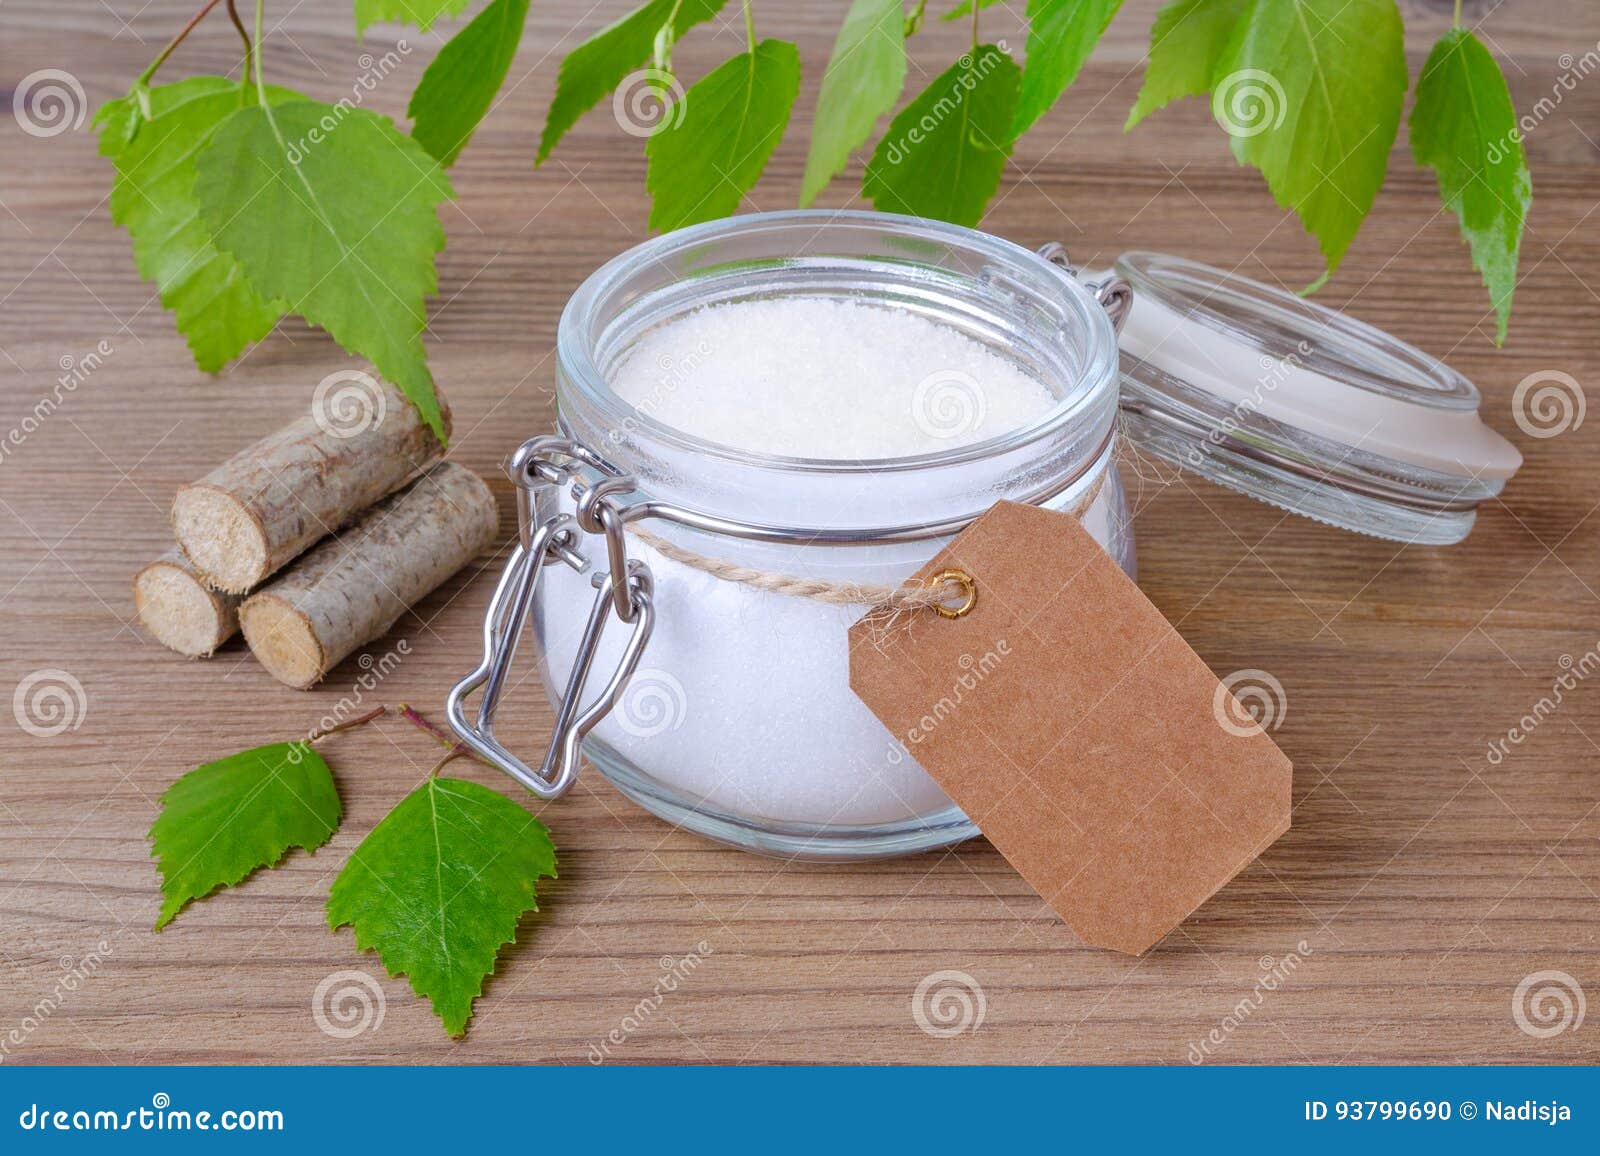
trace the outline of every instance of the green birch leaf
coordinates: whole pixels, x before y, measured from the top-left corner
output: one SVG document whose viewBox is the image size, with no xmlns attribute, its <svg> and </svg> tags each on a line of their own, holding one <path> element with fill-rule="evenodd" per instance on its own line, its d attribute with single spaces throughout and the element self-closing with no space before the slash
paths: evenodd
<svg viewBox="0 0 1600 1156">
<path fill-rule="evenodd" d="M 391 975 L 407 974 L 414 991 L 429 1000 L 450 1035 L 461 1036 L 502 947 L 515 940 L 519 922 L 527 911 L 536 910 L 537 879 L 556 876 L 555 849 L 544 826 L 515 802 L 474 782 L 432 777 L 398 804 L 355 850 L 331 888 L 326 910 L 331 929 L 352 925 L 359 950 L 375 950 Z"/>
<path fill-rule="evenodd" d="M 408 23 L 426 32 L 439 18 L 457 16 L 467 7 L 467 0 L 354 0 L 354 11 L 358 34 L 362 34 L 371 24 L 387 21 Z"/>
<path fill-rule="evenodd" d="M 126 95 L 108 100 L 98 108 L 90 123 L 98 134 L 98 151 L 101 156 L 114 160 L 136 137 L 147 122 L 134 89 Z M 145 98 L 149 111 L 149 119 L 169 113 L 179 106 L 197 98 L 225 92 L 233 94 L 236 108 L 255 101 L 256 95 L 253 88 L 243 93 L 238 81 L 215 75 L 199 75 L 176 82 L 145 89 Z M 268 86 L 269 96 L 289 91 Z"/>
<path fill-rule="evenodd" d="M 973 0 L 962 0 L 956 7 L 944 14 L 940 19 L 944 22 L 952 22 L 970 17 L 973 7 Z M 988 9 L 1001 0 L 978 0 L 978 6 L 980 10 Z"/>
<path fill-rule="evenodd" d="M 127 95 L 108 100 L 98 108 L 90 122 L 91 127 L 98 135 L 97 147 L 100 155 L 112 160 L 134 139 L 145 122 L 135 92 L 131 90 Z M 153 90 L 145 89 L 154 114 L 159 98 L 162 110 L 172 102 L 170 96 L 158 96 L 179 85 L 167 85 Z M 215 89 L 231 84 L 225 77 L 191 77 L 191 81 L 204 81 L 209 88 Z"/>
<path fill-rule="evenodd" d="M 997 188 L 1014 139 L 1009 132 L 1019 95 L 1020 71 L 1007 53 L 993 45 L 983 45 L 963 57 L 936 78 L 893 119 L 867 165 L 863 180 L 863 193 L 878 210 L 931 217 L 969 226 L 977 225 Z"/>
<path fill-rule="evenodd" d="M 121 134 L 124 118 L 116 117 L 117 141 L 102 137 L 102 153 L 114 148 L 115 177 L 110 199 L 111 217 L 129 233 L 139 274 L 157 284 L 163 305 L 171 312 L 200 369 L 214 373 L 270 332 L 287 308 L 283 302 L 263 299 L 233 257 L 218 250 L 195 197 L 196 159 L 223 123 L 241 110 L 241 100 L 255 105 L 256 92 L 221 77 L 198 76 L 151 90 L 151 120 L 129 137 Z M 275 104 L 305 98 L 286 89 L 268 88 L 268 100 Z"/>
<path fill-rule="evenodd" d="M 906 76 L 905 21 L 900 0 L 854 0 L 842 25 L 821 85 L 799 204 L 807 207 L 845 165 L 851 152 L 867 140 L 879 117 L 893 110 Z"/>
<path fill-rule="evenodd" d="M 442 47 L 423 74 L 409 102 L 408 113 L 413 122 L 412 136 L 444 167 L 451 166 L 470 138 L 502 85 L 521 40 L 530 0 L 494 0 Z"/>
<path fill-rule="evenodd" d="M 1330 274 L 1337 269 L 1383 183 L 1387 160 L 1396 135 L 1408 81 L 1401 18 L 1394 0 L 1252 0 L 1215 70 L 1212 87 L 1214 115 L 1229 136 L 1236 160 L 1259 168 L 1279 205 L 1294 211 L 1318 242 Z"/>
<path fill-rule="evenodd" d="M 726 216 L 736 211 L 743 195 L 754 186 L 783 134 L 800 84 L 800 57 L 792 43 L 768 39 L 756 44 L 754 51 L 734 56 L 694 85 L 667 112 L 661 126 L 649 138 L 646 148 L 648 163 L 646 185 L 653 198 L 649 226 L 665 230 Z"/>
<path fill-rule="evenodd" d="M 260 867 L 275 865 L 294 846 L 313 851 L 328 841 L 342 817 L 340 800 L 328 764 L 307 744 L 296 742 L 261 746 L 204 765 L 178 779 L 161 797 L 162 810 L 149 832 L 162 881 L 163 904 L 155 926 L 158 930 L 170 922 L 189 901 L 240 881 Z"/>
<path fill-rule="evenodd" d="M 453 194 L 448 179 L 430 155 L 386 118 L 365 110 L 298 100 L 273 107 L 243 109 L 224 123 L 199 158 L 196 195 L 219 248 L 235 257 L 258 292 L 287 301 L 290 309 L 327 330 L 342 347 L 371 359 L 380 373 L 404 391 L 443 441 L 440 408 L 420 337 L 426 322 L 425 297 L 437 288 L 434 257 L 446 240 L 435 207 Z"/>
<path fill-rule="evenodd" d="M 1411 147 L 1417 163 L 1435 170 L 1443 203 L 1457 216 L 1475 266 L 1483 277 L 1497 316 L 1496 343 L 1503 344 L 1508 328 L 1522 236 L 1532 197 L 1531 178 L 1507 84 L 1492 55 L 1469 30 L 1455 27 L 1432 49 L 1419 79 L 1410 124 Z"/>
<path fill-rule="evenodd" d="M 1020 136 L 1048 111 L 1071 84 L 1121 5 L 1122 0 L 1029 0 L 1027 8 L 1029 27 L 1020 93 L 1011 130 L 1013 136 Z"/>
<path fill-rule="evenodd" d="M 563 59 L 558 72 L 556 90 L 541 137 L 535 165 L 542 163 L 577 120 L 650 59 L 656 36 L 672 16 L 676 0 L 652 0 L 587 39 Z M 672 23 L 674 39 L 717 14 L 727 0 L 683 0 Z"/>
<path fill-rule="evenodd" d="M 1209 93 L 1218 64 L 1238 22 L 1251 0 L 1179 0 L 1160 9 L 1152 28 L 1150 46 L 1142 89 L 1124 127 L 1126 132 L 1146 116 L 1179 98 Z"/>
</svg>

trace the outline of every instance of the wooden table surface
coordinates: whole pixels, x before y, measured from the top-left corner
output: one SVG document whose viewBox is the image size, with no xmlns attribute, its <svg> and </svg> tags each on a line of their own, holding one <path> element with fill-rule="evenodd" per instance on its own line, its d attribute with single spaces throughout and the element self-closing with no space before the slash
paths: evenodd
<svg viewBox="0 0 1600 1156">
<path fill-rule="evenodd" d="M 237 641 L 210 662 L 185 662 L 146 639 L 133 621 L 129 576 L 165 548 L 171 492 L 304 407 L 315 382 L 351 361 L 323 335 L 291 321 L 219 378 L 199 374 L 107 213 L 108 173 L 87 126 L 42 140 L 0 123 L 0 427 L 12 428 L 103 340 L 112 349 L 57 411 L 0 459 L 0 699 L 37 670 L 65 670 L 84 688 L 77 725 L 51 738 L 0 725 L 0 1033 L 4 1062 L 580 1062 L 650 994 L 664 962 L 710 947 L 693 975 L 611 1049 L 614 1061 L 1182 1062 L 1216 1028 L 1215 1062 L 1592 1062 L 1600 1057 L 1600 1015 L 1543 1039 L 1519 1029 L 1512 1000 L 1524 977 L 1553 970 L 1600 998 L 1600 680 L 1583 681 L 1502 760 L 1487 755 L 1571 663 L 1600 648 L 1600 419 L 1539 439 L 1513 421 L 1512 391 L 1528 374 L 1556 370 L 1591 388 L 1600 374 L 1600 78 L 1558 85 L 1600 38 L 1600 20 L 1589 0 L 1468 0 L 1466 10 L 1504 62 L 1519 109 L 1561 92 L 1527 141 L 1536 190 L 1510 341 L 1497 351 L 1485 294 L 1427 173 L 1414 169 L 1402 136 L 1373 215 L 1323 299 L 1448 359 L 1483 389 L 1485 420 L 1519 444 L 1527 464 L 1459 547 L 1410 548 L 1327 529 L 1165 469 L 1138 487 L 1141 586 L 1217 672 L 1258 667 L 1282 681 L 1288 711 L 1275 737 L 1295 763 L 1292 831 L 1142 959 L 1085 948 L 985 841 L 898 861 L 824 867 L 756 858 L 671 829 L 588 772 L 568 799 L 536 807 L 561 845 L 561 873 L 492 978 L 465 1040 L 449 1041 L 426 1005 L 323 918 L 326 888 L 356 842 L 427 772 L 437 748 L 398 720 L 332 741 L 347 816 L 331 844 L 198 905 L 156 935 L 157 879 L 146 838 L 161 792 L 186 769 L 235 749 L 299 734 L 353 688 L 364 667 L 350 659 L 310 694 L 272 683 Z M 506 95 L 457 165 L 428 348 L 457 413 L 456 459 L 494 478 L 508 538 L 513 502 L 496 466 L 508 448 L 551 423 L 552 350 L 559 309 L 589 270 L 646 235 L 642 150 L 599 108 L 538 172 L 531 159 L 561 53 L 625 9 L 621 0 L 538 0 Z M 1299 286 L 1317 273 L 1314 245 L 1228 152 L 1202 101 L 1167 110 L 1125 137 L 1154 3 L 1129 2 L 1071 94 L 1020 147 L 984 227 L 1030 245 L 1057 238 L 1091 264 L 1129 248 L 1167 250 Z M 192 0 L 7 0 L 0 10 L 0 85 L 45 67 L 69 70 L 94 104 L 121 91 L 195 6 Z M 344 94 L 370 52 L 405 35 L 415 50 L 368 101 L 396 117 L 441 36 L 381 27 L 358 43 L 347 3 L 269 8 L 268 77 L 330 100 Z M 372 654 L 408 639 L 411 655 L 367 699 L 437 711 L 448 685 L 470 666 L 498 558 L 487 557 L 420 604 Z M 762 33 L 797 40 L 808 71 L 798 119 L 747 207 L 783 208 L 796 200 L 815 89 L 844 3 L 757 6 Z M 311 1004 L 326 976 L 351 968 L 375 975 L 385 996 L 382 1022 L 347 1040 L 320 1031 Z M 918 983 L 943 970 L 964 971 L 983 991 L 983 1022 L 948 1039 L 925 1034 L 911 1013 Z M 216 18 L 173 58 L 170 75 L 232 68 L 237 42 Z M 734 8 L 678 48 L 689 78 L 741 49 Z M 1413 74 L 1449 19 L 1448 0 L 1405 0 Z M 936 22 L 916 41 L 912 83 L 945 67 L 966 33 Z M 985 29 L 1021 51 L 1019 17 L 995 8 Z M 537 741 L 550 714 L 527 693 L 520 741 Z M 1258 980 L 1293 951 L 1301 962 L 1258 1001 Z M 849 178 L 831 188 L 827 204 L 855 203 Z M 506 790 L 509 781 L 469 765 L 461 773 Z"/>
</svg>

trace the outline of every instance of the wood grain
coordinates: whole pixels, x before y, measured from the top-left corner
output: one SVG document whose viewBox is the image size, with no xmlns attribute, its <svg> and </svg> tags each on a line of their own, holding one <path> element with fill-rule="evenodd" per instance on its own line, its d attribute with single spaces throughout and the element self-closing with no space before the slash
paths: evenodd
<svg viewBox="0 0 1600 1156">
<path fill-rule="evenodd" d="M 879 864 L 817 867 L 758 859 L 679 832 L 633 807 L 592 773 L 562 802 L 536 808 L 558 836 L 562 874 L 491 982 L 466 1040 L 449 1042 L 424 1004 L 323 921 L 326 886 L 358 839 L 425 773 L 438 748 L 398 720 L 329 740 L 348 814 L 332 844 L 193 908 L 156 936 L 156 877 L 144 837 L 163 789 L 188 767 L 235 748 L 302 733 L 345 695 L 433 710 L 472 658 L 495 555 L 421 603 L 368 658 L 406 639 L 411 652 L 376 691 L 358 691 L 356 659 L 308 695 L 280 688 L 234 642 L 211 662 L 185 662 L 140 637 L 132 618 L 130 575 L 166 548 L 170 494 L 303 406 L 317 380 L 350 362 L 325 336 L 289 322 L 219 379 L 199 374 L 106 213 L 107 173 L 86 127 L 41 140 L 0 122 L 0 392 L 8 431 L 103 339 L 112 349 L 53 413 L 0 458 L 0 692 L 44 668 L 67 670 L 85 689 L 79 724 L 50 739 L 0 725 L 0 1021 L 6 1062 L 581 1062 L 650 992 L 663 962 L 709 947 L 694 974 L 612 1052 L 613 1061 L 1177 1062 L 1250 997 L 1262 968 L 1297 951 L 1304 961 L 1214 1049 L 1221 1062 L 1595 1062 L 1600 1022 L 1538 1040 L 1515 1024 L 1512 995 L 1525 975 L 1559 969 L 1600 997 L 1600 686 L 1582 684 L 1498 764 L 1487 750 L 1534 707 L 1566 662 L 1600 646 L 1600 421 L 1537 439 L 1512 422 L 1511 391 L 1530 372 L 1556 369 L 1592 386 L 1600 370 L 1600 80 L 1585 78 L 1528 138 L 1537 191 L 1509 343 L 1496 351 L 1486 296 L 1432 187 L 1399 144 L 1378 207 L 1324 298 L 1448 358 L 1483 388 L 1486 418 L 1521 446 L 1528 464 L 1461 547 L 1409 548 L 1339 533 L 1164 470 L 1140 481 L 1138 526 L 1142 587 L 1215 670 L 1265 669 L 1286 687 L 1288 711 L 1276 738 L 1296 763 L 1292 831 L 1145 958 L 1086 950 L 986 843 Z M 457 412 L 456 459 L 494 478 L 504 452 L 551 421 L 552 344 L 561 305 L 589 270 L 646 235 L 642 155 L 599 109 L 535 172 L 531 155 L 560 54 L 626 6 L 537 3 L 507 94 L 457 165 L 429 351 Z M 1124 136 L 1154 2 L 1130 2 L 1070 96 L 1022 144 L 985 227 L 1028 244 L 1059 238 L 1090 264 L 1132 247 L 1174 251 L 1298 286 L 1317 272 L 1314 247 L 1250 171 L 1236 167 L 1199 102 L 1173 107 Z M 9 0 L 0 11 L 0 84 L 49 66 L 69 69 L 96 103 L 121 91 L 193 7 L 191 0 L 96 4 Z M 1478 2 L 1465 5 L 1505 62 L 1519 108 L 1529 109 L 1600 36 L 1587 0 Z M 264 54 L 271 78 L 333 100 L 399 30 L 379 28 L 358 44 L 346 5 L 281 6 L 283 23 Z M 843 4 L 757 5 L 763 33 L 797 39 L 809 72 L 799 118 L 749 205 L 793 204 L 815 89 Z M 319 1031 L 310 1007 L 323 977 L 352 967 L 378 976 L 387 1001 L 381 1026 L 346 1041 Z M 910 1005 L 920 980 L 952 968 L 981 984 L 987 1008 L 979 1029 L 941 1040 L 919 1030 Z M 396 117 L 441 36 L 404 33 L 414 50 L 369 102 Z M 214 20 L 172 62 L 175 70 L 227 70 L 238 54 L 231 30 Z M 682 70 L 695 77 L 741 43 L 733 16 L 680 45 Z M 935 22 L 917 40 L 913 85 L 961 50 L 963 31 Z M 1452 5 L 1404 3 L 1415 71 Z M 550 716 L 525 687 L 517 740 L 537 742 Z M 94 954 L 95 973 L 45 1010 L 64 972 Z M 1018 15 L 995 8 L 985 33 L 1022 47 Z M 512 534 L 510 491 L 499 481 L 503 538 Z M 850 203 L 850 178 L 826 202 Z"/>
</svg>

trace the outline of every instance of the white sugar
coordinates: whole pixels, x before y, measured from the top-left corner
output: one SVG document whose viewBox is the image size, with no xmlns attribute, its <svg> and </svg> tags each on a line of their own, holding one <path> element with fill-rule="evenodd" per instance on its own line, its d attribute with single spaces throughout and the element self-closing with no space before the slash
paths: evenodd
<svg viewBox="0 0 1600 1156">
<path fill-rule="evenodd" d="M 585 750 L 645 778 L 648 791 L 758 822 L 821 827 L 906 823 L 947 812 L 952 806 L 937 784 L 850 689 L 847 630 L 863 609 L 757 589 L 664 556 L 643 540 L 629 540 L 629 556 L 647 564 L 654 578 L 655 625 L 642 661 L 616 708 L 592 731 Z M 793 297 L 706 307 L 664 324 L 641 338 L 610 377 L 616 393 L 662 423 L 720 444 L 783 456 L 867 460 L 931 453 L 991 438 L 1036 421 L 1054 409 L 1053 394 L 1009 359 L 953 328 L 902 309 L 817 297 Z M 729 536 L 692 543 L 721 561 L 830 580 L 893 584 L 917 567 L 940 543 L 850 547 L 847 558 L 814 546 L 766 546 Z M 536 612 L 554 687 L 565 687 L 595 593 L 589 576 L 559 565 L 544 570 Z M 774 523 L 809 491 L 785 494 L 786 480 L 750 468 L 745 486 L 761 491 L 761 520 Z M 665 472 L 689 479 L 713 475 L 701 454 L 655 445 Z M 1084 524 L 1101 541 L 1112 540 L 1112 509 L 1121 509 L 1120 490 L 1104 486 Z M 601 636 L 594 670 L 615 670 L 627 631 L 612 628 Z M 940 486 L 981 489 L 983 466 L 957 461 Z M 584 533 L 579 550 L 592 560 L 605 558 L 604 540 Z M 829 504 L 812 500 L 794 518 L 827 516 Z M 1055 501 L 1069 504 L 1094 482 L 1087 478 Z M 649 528 L 670 537 L 679 529 L 652 521 Z M 562 510 L 572 513 L 571 494 L 561 493 Z"/>
<path fill-rule="evenodd" d="M 880 459 L 932 453 L 987 439 L 1026 426 L 1048 413 L 1056 401 L 1045 387 L 1015 364 L 964 333 L 906 310 L 819 297 L 788 297 L 704 307 L 651 331 L 638 342 L 612 374 L 611 387 L 644 414 L 699 438 L 744 450 L 786 456 L 831 459 Z"/>
</svg>

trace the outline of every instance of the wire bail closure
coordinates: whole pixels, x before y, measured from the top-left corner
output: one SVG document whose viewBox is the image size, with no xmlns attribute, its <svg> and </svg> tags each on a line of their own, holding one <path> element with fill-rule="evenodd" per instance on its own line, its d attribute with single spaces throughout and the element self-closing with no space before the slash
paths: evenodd
<svg viewBox="0 0 1600 1156">
<path fill-rule="evenodd" d="M 1091 290 L 1097 301 L 1109 315 L 1115 333 L 1120 334 L 1127 316 L 1133 305 L 1133 290 L 1128 281 L 1111 272 L 1098 281 L 1085 278 L 1081 269 L 1072 263 L 1067 248 L 1059 241 L 1050 241 L 1034 251 L 1046 261 L 1061 268 L 1070 276 L 1080 281 Z"/>
<path fill-rule="evenodd" d="M 742 523 L 662 501 L 624 497 L 636 491 L 638 483 L 575 438 L 547 434 L 525 441 L 508 459 L 505 470 L 516 487 L 520 541 L 511 554 L 484 617 L 482 661 L 447 695 L 446 712 L 453 731 L 476 753 L 543 799 L 555 799 L 569 790 L 579 771 L 582 739 L 615 708 L 647 645 L 655 620 L 653 576 L 647 564 L 627 556 L 627 526 L 636 520 L 656 518 L 695 530 L 756 541 L 831 546 L 852 546 L 933 539 L 958 533 L 978 515 L 862 530 Z M 590 576 L 596 593 L 568 680 L 558 704 L 554 730 L 539 767 L 529 766 L 494 737 L 495 717 L 543 569 L 552 559 L 581 574 L 588 571 L 591 561 L 577 549 L 580 532 L 604 538 L 607 570 Z M 584 706 L 601 638 L 612 616 L 632 628 L 617 666 L 600 691 Z M 1132 288 L 1120 277 L 1085 282 L 1119 332 L 1132 304 Z M 978 599 L 975 582 L 962 571 L 947 571 L 935 580 L 959 588 L 959 600 L 935 608 L 943 618 L 958 618 L 970 612 Z M 573 512 L 538 518 L 534 494 L 545 486 L 565 487 L 573 502 Z M 1082 277 L 1059 242 L 1039 247 L 1038 255 L 1076 279 Z M 1038 505 L 1078 481 L 1075 477 L 1014 499 Z M 469 717 L 465 699 L 481 687 L 483 692 L 474 717 Z"/>
<path fill-rule="evenodd" d="M 482 661 L 451 690 L 446 701 L 447 720 L 464 743 L 543 799 L 555 799 L 569 790 L 579 770 L 582 738 L 616 706 L 648 642 L 654 623 L 654 580 L 647 564 L 626 557 L 625 520 L 618 497 L 636 484 L 576 441 L 548 435 L 525 442 L 507 462 L 507 471 L 517 488 L 520 543 L 514 548 L 485 615 Z M 605 536 L 608 569 L 590 577 L 596 593 L 557 712 L 551 739 L 540 767 L 532 768 L 494 737 L 495 717 L 544 565 L 555 559 L 581 575 L 591 563 L 576 549 L 579 531 Z M 632 628 L 615 671 L 592 701 L 583 705 L 601 638 L 612 615 Z M 548 485 L 568 486 L 576 506 L 575 514 L 557 512 L 535 525 L 534 489 Z M 469 719 L 465 699 L 481 686 L 483 690 L 475 718 Z"/>
</svg>

